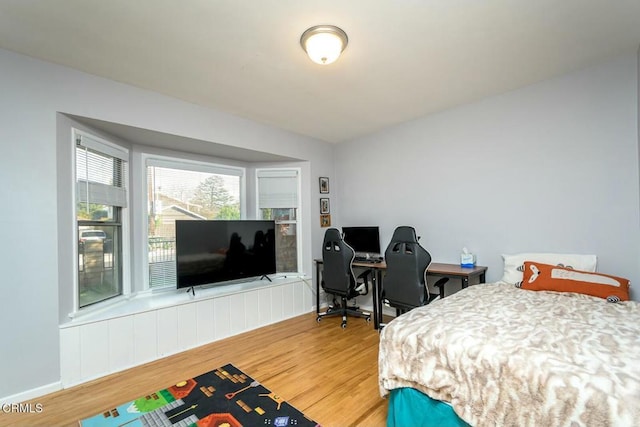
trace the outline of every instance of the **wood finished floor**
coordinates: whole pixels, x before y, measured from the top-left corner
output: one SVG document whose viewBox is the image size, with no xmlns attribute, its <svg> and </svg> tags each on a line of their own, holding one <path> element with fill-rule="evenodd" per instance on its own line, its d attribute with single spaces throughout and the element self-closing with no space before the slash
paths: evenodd
<svg viewBox="0 0 640 427">
<path fill-rule="evenodd" d="M 0 411 L 0 425 L 33 426 L 77 426 L 79 420 L 92 416 L 114 406 L 214 369 L 230 362 L 281 396 L 291 404 L 323 426 L 385 426 L 388 401 L 380 397 L 377 382 L 378 332 L 361 318 L 349 318 L 346 330 L 340 327 L 341 318 L 326 318 L 317 323 L 313 312 L 223 340 L 32 400 L 43 405 L 41 414 L 7 414 Z"/>
</svg>

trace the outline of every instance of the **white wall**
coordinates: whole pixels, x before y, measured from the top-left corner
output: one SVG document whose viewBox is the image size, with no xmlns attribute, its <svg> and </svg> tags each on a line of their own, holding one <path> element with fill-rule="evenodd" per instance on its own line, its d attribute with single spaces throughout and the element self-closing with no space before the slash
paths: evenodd
<svg viewBox="0 0 640 427">
<path fill-rule="evenodd" d="M 9 52 L 0 49 L 0 141 L 2 153 L 0 157 L 0 194 L 3 206 L 0 216 L 0 263 L 2 274 L 3 307 L 0 311 L 0 321 L 3 326 L 3 343 L 0 347 L 0 397 L 12 396 L 32 390 L 49 391 L 58 387 L 60 380 L 60 340 L 58 326 L 58 265 L 68 262 L 58 257 L 57 203 L 56 116 L 58 112 L 99 119 L 177 135 L 296 158 L 310 162 L 310 175 L 303 184 L 303 209 L 308 211 L 317 189 L 317 177 L 333 173 L 332 155 L 333 147 L 329 144 L 160 95 Z M 312 254 L 318 255 L 321 238 L 323 231 L 315 220 L 304 225 L 304 273 L 312 274 Z"/>
<path fill-rule="evenodd" d="M 331 207 L 340 210 L 339 225 L 381 225 L 381 244 L 385 247 L 397 225 L 414 225 L 435 262 L 459 262 L 460 249 L 465 246 L 477 254 L 478 264 L 488 266 L 487 281 L 496 281 L 503 275 L 501 254 L 530 251 L 598 254 L 598 271 L 628 277 L 635 286 L 634 298 L 640 300 L 640 262 L 638 147 L 638 65 L 635 52 L 597 66 L 397 126 L 336 147 L 336 173 L 338 193 Z"/>
</svg>

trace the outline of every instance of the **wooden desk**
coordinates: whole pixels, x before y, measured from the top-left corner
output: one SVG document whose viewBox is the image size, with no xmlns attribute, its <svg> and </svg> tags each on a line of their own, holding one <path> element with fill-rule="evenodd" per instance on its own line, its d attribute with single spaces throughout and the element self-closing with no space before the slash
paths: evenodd
<svg viewBox="0 0 640 427">
<path fill-rule="evenodd" d="M 486 273 L 487 267 L 483 266 L 477 266 L 470 268 L 462 267 L 458 264 L 436 263 L 431 263 L 427 270 L 427 277 L 447 277 L 451 279 L 460 279 L 462 282 L 462 288 L 468 287 L 470 280 L 475 277 L 479 277 L 479 283 L 484 283 L 486 280 Z M 376 263 L 358 262 L 353 262 L 353 266 L 359 268 L 368 268 L 374 270 L 373 279 L 372 293 L 373 299 L 373 306 L 374 328 L 379 329 L 382 317 L 382 300 L 380 296 L 382 288 L 383 272 L 387 267 L 385 261 Z M 318 315 L 320 312 L 320 283 L 322 259 L 315 259 L 316 267 L 316 309 Z M 440 297 L 444 299 L 444 285 L 440 289 Z"/>
<path fill-rule="evenodd" d="M 479 283 L 486 283 L 486 273 L 487 267 L 483 266 L 467 267 L 462 267 L 456 264 L 436 263 L 431 263 L 428 268 L 427 272 L 427 276 L 438 277 L 444 277 L 462 280 L 462 288 L 468 287 L 471 278 L 479 277 Z M 444 299 L 444 287 L 440 287 L 440 297 Z"/>
</svg>

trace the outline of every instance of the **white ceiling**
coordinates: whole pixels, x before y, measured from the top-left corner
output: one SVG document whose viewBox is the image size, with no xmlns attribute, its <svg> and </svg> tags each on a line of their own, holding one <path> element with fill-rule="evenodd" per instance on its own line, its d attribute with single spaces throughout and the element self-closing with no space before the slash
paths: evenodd
<svg viewBox="0 0 640 427">
<path fill-rule="evenodd" d="M 329 142 L 347 141 L 398 123 L 527 85 L 604 60 L 610 56 L 637 50 L 640 43 L 640 0 L 196 0 L 0 0 L 0 47 L 241 116 Z M 350 43 L 337 63 L 322 66 L 311 63 L 298 43 L 303 30 L 318 24 L 335 24 L 347 32 Z"/>
</svg>

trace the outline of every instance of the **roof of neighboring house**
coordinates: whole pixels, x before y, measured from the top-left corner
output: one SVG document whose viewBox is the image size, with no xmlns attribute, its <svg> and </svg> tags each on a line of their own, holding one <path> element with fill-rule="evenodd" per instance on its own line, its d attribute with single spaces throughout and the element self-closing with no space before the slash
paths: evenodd
<svg viewBox="0 0 640 427">
<path fill-rule="evenodd" d="M 206 220 L 207 218 L 176 205 L 172 205 L 165 208 L 161 209 L 161 213 L 166 212 L 164 211 L 172 210 L 177 211 L 187 216 L 189 216 L 195 219 Z"/>
</svg>

